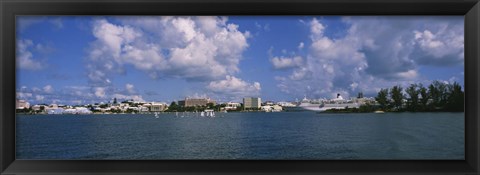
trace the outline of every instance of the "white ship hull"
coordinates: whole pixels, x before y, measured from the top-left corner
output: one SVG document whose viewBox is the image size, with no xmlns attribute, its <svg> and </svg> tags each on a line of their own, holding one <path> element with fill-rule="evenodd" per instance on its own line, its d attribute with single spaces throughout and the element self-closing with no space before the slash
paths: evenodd
<svg viewBox="0 0 480 175">
<path fill-rule="evenodd" d="M 321 110 L 323 109 L 318 106 L 313 107 L 315 106 L 309 106 L 307 107 L 301 107 L 302 109 L 310 111 L 323 111 L 325 110 Z"/>
<path fill-rule="evenodd" d="M 309 100 L 305 97 L 299 105 L 295 107 L 285 107 L 286 112 L 287 111 L 316 111 L 320 112 L 332 109 L 344 109 L 348 107 L 349 108 L 358 108 L 360 104 L 349 101 L 344 100 L 338 93 L 337 98 L 326 101 L 319 102 L 318 100 L 316 101 Z"/>
<path fill-rule="evenodd" d="M 320 109 L 321 109 L 321 111 L 331 110 L 332 109 L 344 109 L 348 107 L 349 108 L 358 108 L 359 106 L 359 104 L 357 103 L 342 103 L 340 104 L 326 104 L 322 105 Z"/>
<path fill-rule="evenodd" d="M 314 106 L 313 105 L 311 106 L 301 106 L 289 107 L 285 107 L 283 108 L 287 111 L 322 111 L 319 104 Z"/>
</svg>

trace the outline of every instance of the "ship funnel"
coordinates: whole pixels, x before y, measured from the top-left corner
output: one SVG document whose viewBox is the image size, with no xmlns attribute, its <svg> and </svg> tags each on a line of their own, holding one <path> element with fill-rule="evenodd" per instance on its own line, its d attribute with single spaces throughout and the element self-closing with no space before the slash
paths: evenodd
<svg viewBox="0 0 480 175">
<path fill-rule="evenodd" d="M 337 98 L 341 97 L 340 96 L 339 92 L 337 95 Z"/>
</svg>

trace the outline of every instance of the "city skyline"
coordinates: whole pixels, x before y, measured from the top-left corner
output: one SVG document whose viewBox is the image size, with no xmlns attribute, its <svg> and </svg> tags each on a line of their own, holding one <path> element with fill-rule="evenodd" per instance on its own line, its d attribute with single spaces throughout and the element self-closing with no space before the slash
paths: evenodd
<svg viewBox="0 0 480 175">
<path fill-rule="evenodd" d="M 220 102 L 237 101 L 249 96 L 257 96 L 267 100 L 292 101 L 305 95 L 311 98 L 332 98 L 339 92 L 345 97 L 354 97 L 361 91 L 367 96 L 374 96 L 380 88 L 386 88 L 398 84 L 405 87 L 412 83 L 428 84 L 434 80 L 464 83 L 464 42 L 463 16 L 393 17 L 346 17 L 326 16 L 252 17 L 239 16 L 223 17 L 36 17 L 21 16 L 17 18 L 17 98 L 37 103 L 84 104 L 110 101 L 114 98 L 121 100 L 133 99 L 139 101 L 175 101 L 188 97 L 209 97 Z"/>
</svg>

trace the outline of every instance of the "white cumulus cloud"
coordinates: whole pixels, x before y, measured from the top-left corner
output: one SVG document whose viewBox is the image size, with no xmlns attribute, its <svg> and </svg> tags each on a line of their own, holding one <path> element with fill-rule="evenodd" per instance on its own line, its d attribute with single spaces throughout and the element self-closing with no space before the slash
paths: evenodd
<svg viewBox="0 0 480 175">
<path fill-rule="evenodd" d="M 341 92 L 343 96 L 354 95 L 361 91 L 365 93 L 376 93 L 379 88 L 390 87 L 397 84 L 405 85 L 416 82 L 426 82 L 425 78 L 419 74 L 419 67 L 424 65 L 435 66 L 451 66 L 463 64 L 463 20 L 451 16 L 438 21 L 435 17 L 422 17 L 413 19 L 408 17 L 344 17 L 341 21 L 347 25 L 345 36 L 333 38 L 324 34 L 330 29 L 320 21 L 314 18 L 309 22 L 302 22 L 310 28 L 311 44 L 303 65 L 293 69 L 290 75 L 283 77 L 276 77 L 280 90 L 298 96 L 306 95 L 314 98 L 329 97 L 333 94 Z"/>
<path fill-rule="evenodd" d="M 118 24 L 102 19 L 95 21 L 93 31 L 92 31 L 97 40 L 91 43 L 92 48 L 89 54 L 89 58 L 92 62 L 89 66 L 89 77 L 92 84 L 107 86 L 115 74 L 125 74 L 126 66 L 130 65 L 139 70 L 145 72 L 147 76 L 155 79 L 160 78 L 177 78 L 198 81 L 220 79 L 226 75 L 239 72 L 238 64 L 242 58 L 242 54 L 248 46 L 247 40 L 250 36 L 249 32 L 241 32 L 237 24 L 227 23 L 228 17 L 211 17 L 207 16 L 197 17 L 165 17 L 118 17 Z"/>
<path fill-rule="evenodd" d="M 43 87 L 44 92 L 47 93 L 53 93 L 54 90 L 52 86 L 50 85 L 45 85 L 47 86 Z"/>
<path fill-rule="evenodd" d="M 304 43 L 302 42 L 300 42 L 298 46 L 299 51 L 300 50 L 304 48 Z"/>
<path fill-rule="evenodd" d="M 94 93 L 96 97 L 103 98 L 106 96 L 105 89 L 104 87 L 98 87 L 94 88 L 95 93 L 94 91 Z"/>
<path fill-rule="evenodd" d="M 292 58 L 282 57 L 275 57 L 270 60 L 272 63 L 275 69 L 284 69 L 298 67 L 302 65 L 303 64 L 303 60 L 302 57 L 298 56 L 296 56 Z"/>
<path fill-rule="evenodd" d="M 125 89 L 126 87 L 127 92 L 132 94 L 135 93 L 134 86 L 133 84 L 126 84 L 125 87 L 126 85 Z"/>
<path fill-rule="evenodd" d="M 131 95 L 119 94 L 117 93 L 112 95 L 113 98 L 117 98 L 117 100 L 132 100 L 141 102 L 145 102 L 145 101 L 142 96 L 138 95 Z"/>
<path fill-rule="evenodd" d="M 20 69 L 31 70 L 39 70 L 43 68 L 44 68 L 44 66 L 40 61 L 35 59 L 32 50 L 34 46 L 34 44 L 32 40 L 24 39 L 22 39 L 17 41 L 16 54 L 16 59 L 17 65 Z"/>
<path fill-rule="evenodd" d="M 239 78 L 232 76 L 226 75 L 224 80 L 213 81 L 208 84 L 207 89 L 212 92 L 216 94 L 222 95 L 232 99 L 240 99 L 244 97 L 251 96 L 256 96 L 260 95 L 261 87 L 260 83 L 258 82 L 249 83 Z"/>
</svg>

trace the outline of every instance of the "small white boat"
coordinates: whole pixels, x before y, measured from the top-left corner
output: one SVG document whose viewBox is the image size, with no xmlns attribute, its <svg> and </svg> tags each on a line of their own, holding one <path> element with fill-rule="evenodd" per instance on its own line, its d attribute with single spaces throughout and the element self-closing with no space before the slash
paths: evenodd
<svg viewBox="0 0 480 175">
<path fill-rule="evenodd" d="M 384 111 L 378 110 L 376 111 L 374 111 L 374 113 L 381 114 L 386 113 Z"/>
<path fill-rule="evenodd" d="M 215 117 L 215 115 L 214 110 L 208 109 L 206 109 L 205 112 L 207 117 Z"/>
</svg>

